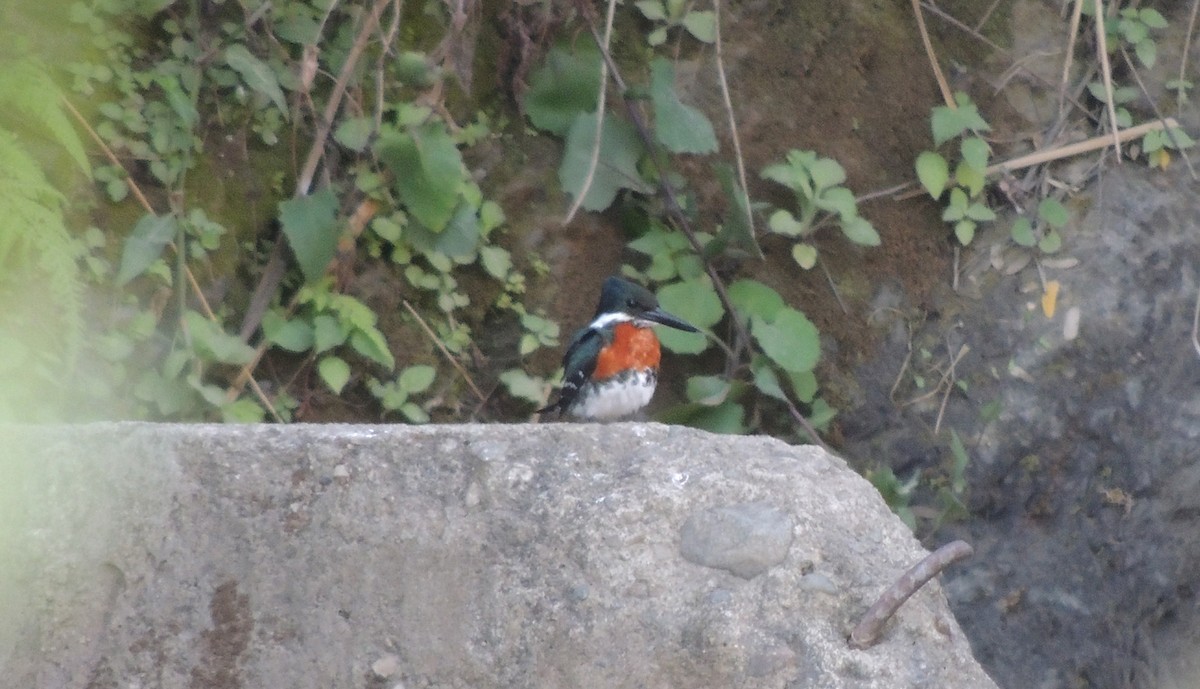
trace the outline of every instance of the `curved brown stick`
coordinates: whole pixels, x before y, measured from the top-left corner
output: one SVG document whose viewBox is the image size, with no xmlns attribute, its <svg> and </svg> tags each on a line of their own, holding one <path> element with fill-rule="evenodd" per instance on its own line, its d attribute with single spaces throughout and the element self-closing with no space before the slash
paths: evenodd
<svg viewBox="0 0 1200 689">
<path fill-rule="evenodd" d="M 940 547 L 911 568 L 883 593 L 867 612 L 849 636 L 849 647 L 858 650 L 866 649 L 877 642 L 884 625 L 907 599 L 931 579 L 938 575 L 951 564 L 973 554 L 973 549 L 966 541 L 956 540 Z"/>
</svg>

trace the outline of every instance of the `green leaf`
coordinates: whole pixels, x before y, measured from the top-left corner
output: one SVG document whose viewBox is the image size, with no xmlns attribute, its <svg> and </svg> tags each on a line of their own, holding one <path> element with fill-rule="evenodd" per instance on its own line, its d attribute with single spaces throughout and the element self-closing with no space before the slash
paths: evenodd
<svg viewBox="0 0 1200 689">
<path fill-rule="evenodd" d="M 714 408 L 694 403 L 677 406 L 662 415 L 661 420 L 665 423 L 688 426 L 722 434 L 741 434 L 746 432 L 743 407 L 734 401 L 728 400 Z"/>
<path fill-rule="evenodd" d="M 221 406 L 222 423 L 261 423 L 265 418 L 265 411 L 258 403 L 251 399 L 243 398 Z"/>
<path fill-rule="evenodd" d="M 783 299 L 776 290 L 758 281 L 747 279 L 739 279 L 728 286 L 729 299 L 742 317 L 758 317 L 767 321 L 773 321 L 779 312 L 786 307 Z"/>
<path fill-rule="evenodd" d="M 335 394 L 340 394 L 350 379 L 351 371 L 350 366 L 343 360 L 336 356 L 328 356 L 320 359 L 318 363 L 318 372 L 320 377 Z"/>
<path fill-rule="evenodd" d="M 965 125 L 955 109 L 945 106 L 933 107 L 931 118 L 931 129 L 934 140 L 935 146 L 940 146 L 947 141 L 960 135 L 965 130 Z"/>
<path fill-rule="evenodd" d="M 962 160 L 976 170 L 981 171 L 986 168 L 990 153 L 988 145 L 982 138 L 972 136 L 963 139 L 960 145 Z"/>
<path fill-rule="evenodd" d="M 352 348 L 360 354 L 385 367 L 391 371 L 395 365 L 395 359 L 387 345 L 386 339 L 375 327 L 368 328 L 355 328 L 350 334 L 349 340 Z"/>
<path fill-rule="evenodd" d="M 828 158 L 818 158 L 810 163 L 806 168 L 816 190 L 827 189 L 843 183 L 846 179 L 846 175 L 842 166 L 835 160 Z"/>
<path fill-rule="evenodd" d="M 870 246 L 872 247 L 881 245 L 881 239 L 878 233 L 871 223 L 864 218 L 857 215 L 848 221 L 843 221 L 841 224 L 842 231 L 847 238 L 854 243 L 863 246 Z"/>
<path fill-rule="evenodd" d="M 314 349 L 316 353 L 322 353 L 345 342 L 349 335 L 348 329 L 344 326 L 334 317 L 327 314 L 320 314 L 313 318 L 314 342 Z"/>
<path fill-rule="evenodd" d="M 973 203 L 968 206 L 965 214 L 967 218 L 979 222 L 985 222 L 995 220 L 996 216 L 995 212 L 982 203 Z"/>
<path fill-rule="evenodd" d="M 480 261 L 487 273 L 497 280 L 505 280 L 512 267 L 511 257 L 508 251 L 501 247 L 488 245 L 479 248 Z"/>
<path fill-rule="evenodd" d="M 637 164 L 643 152 L 642 143 L 633 127 L 622 120 L 606 116 L 603 123 L 599 159 L 589 188 L 582 204 L 583 209 L 594 211 L 605 210 L 615 199 L 619 190 L 626 188 L 641 193 L 648 193 L 653 189 L 641 176 Z M 582 113 L 577 117 L 568 134 L 566 147 L 558 176 L 562 189 L 576 197 L 582 189 L 592 157 L 596 123 L 595 113 Z"/>
<path fill-rule="evenodd" d="M 1157 55 L 1157 47 L 1155 41 L 1149 37 L 1136 42 L 1135 47 L 1135 52 L 1139 59 L 1146 68 L 1153 68 L 1155 64 Z"/>
<path fill-rule="evenodd" d="M 1050 229 L 1038 244 L 1039 249 L 1045 253 L 1055 253 L 1061 249 L 1062 241 L 1061 236 L 1055 229 Z"/>
<path fill-rule="evenodd" d="M 815 205 L 822 210 L 837 213 L 843 221 L 857 216 L 857 205 L 853 193 L 845 187 L 834 187 L 823 190 L 815 199 Z"/>
<path fill-rule="evenodd" d="M 663 27 L 658 27 L 647 36 L 647 41 L 649 45 L 653 47 L 661 45 L 667 40 L 667 29 L 664 25 Z"/>
<path fill-rule="evenodd" d="M 184 321 L 198 354 L 207 359 L 223 363 L 242 365 L 249 363 L 255 356 L 254 349 L 240 340 L 237 336 L 225 332 L 219 324 L 194 311 L 185 312 Z"/>
<path fill-rule="evenodd" d="M 817 249 L 810 244 L 804 243 L 797 243 L 792 248 L 792 255 L 798 266 L 805 270 L 808 270 L 815 266 L 817 258 Z"/>
<path fill-rule="evenodd" d="M 499 379 L 505 386 L 511 396 L 539 405 L 544 404 L 547 386 L 545 381 L 531 376 L 522 369 L 510 369 L 500 374 Z"/>
<path fill-rule="evenodd" d="M 262 326 L 264 337 L 270 342 L 288 351 L 299 353 L 306 351 L 314 345 L 314 335 L 312 326 L 300 319 L 287 320 L 278 311 L 270 310 L 263 315 Z"/>
<path fill-rule="evenodd" d="M 707 278 L 675 283 L 661 288 L 657 294 L 662 308 L 698 328 L 707 329 L 718 323 L 725 314 L 719 298 Z M 707 338 L 701 333 L 690 333 L 666 327 L 658 327 L 656 333 L 665 347 L 674 352 L 684 354 L 694 354 L 704 351 L 709 345 Z"/>
<path fill-rule="evenodd" d="M 524 103 L 525 112 L 535 127 L 560 136 L 566 136 L 579 114 L 596 111 L 600 80 L 601 55 L 593 48 L 589 47 L 573 52 L 563 48 L 555 47 L 550 50 L 543 66 L 532 75 Z"/>
<path fill-rule="evenodd" d="M 698 110 L 683 103 L 675 91 L 675 72 L 671 62 L 663 58 L 655 58 L 651 64 L 651 97 L 655 111 L 655 136 L 670 152 L 679 153 L 706 154 L 717 150 L 717 142 L 712 125 L 706 116 Z M 693 12 L 688 16 L 699 13 Z"/>
<path fill-rule="evenodd" d="M 715 12 L 709 10 L 699 11 L 694 10 L 687 13 L 683 19 L 683 27 L 699 41 L 711 44 L 715 42 L 716 26 Z"/>
<path fill-rule="evenodd" d="M 419 406 L 412 402 L 406 402 L 400 407 L 400 411 L 410 422 L 420 424 L 430 422 L 430 416 Z"/>
<path fill-rule="evenodd" d="M 960 161 L 955 170 L 954 178 L 956 184 L 965 189 L 970 198 L 974 198 L 979 196 L 985 186 L 986 180 L 982 169 L 978 169 L 968 164 L 964 161 Z"/>
<path fill-rule="evenodd" d="M 1159 30 L 1168 28 L 1168 22 L 1158 10 L 1151 8 L 1142 8 L 1138 10 L 1138 17 L 1141 22 L 1151 29 L 1155 29 Z"/>
<path fill-rule="evenodd" d="M 286 99 L 280 86 L 279 80 L 271 67 L 256 57 L 241 43 L 234 43 L 225 50 L 225 60 L 229 67 L 238 72 L 246 86 L 270 99 L 286 120 L 289 115 Z"/>
<path fill-rule="evenodd" d="M 949 180 L 949 171 L 947 162 L 941 155 L 930 151 L 924 151 L 918 157 L 916 163 L 916 171 L 922 187 L 935 199 L 940 198 Z"/>
<path fill-rule="evenodd" d="M 175 236 L 178 227 L 176 218 L 172 215 L 157 216 L 147 212 L 136 224 L 129 238 L 125 241 L 119 270 L 116 280 L 118 285 L 123 286 L 142 273 L 161 256 L 164 248 Z"/>
<path fill-rule="evenodd" d="M 374 122 L 372 118 L 366 117 L 354 117 L 346 120 L 335 130 L 334 139 L 343 146 L 355 152 L 363 152 L 374 131 Z"/>
<path fill-rule="evenodd" d="M 411 394 L 421 393 L 427 390 L 435 379 L 436 370 L 433 366 L 423 365 L 414 365 L 406 368 L 400 375 L 397 381 L 400 388 Z"/>
<path fill-rule="evenodd" d="M 771 231 L 777 234 L 792 237 L 796 237 L 805 234 L 810 228 L 796 219 L 791 212 L 783 209 L 779 209 L 774 212 L 768 220 L 768 226 Z"/>
<path fill-rule="evenodd" d="M 332 189 L 327 186 L 314 194 L 285 200 L 279 203 L 280 222 L 285 236 L 297 259 L 307 283 L 311 284 L 323 277 L 335 254 L 339 231 L 335 223 L 335 217 L 338 210 L 338 201 Z"/>
<path fill-rule="evenodd" d="M 771 365 L 768 357 L 760 355 L 754 355 L 751 366 L 755 386 L 761 393 L 781 401 L 788 401 L 786 394 L 783 390 L 778 377 Z"/>
<path fill-rule="evenodd" d="M 961 220 L 955 224 L 954 231 L 956 237 L 962 246 L 966 246 L 970 244 L 974 237 L 977 224 L 971 220 Z"/>
<path fill-rule="evenodd" d="M 715 406 L 723 403 L 730 391 L 731 385 L 729 381 L 719 376 L 691 376 L 687 382 L 686 393 L 689 401 L 707 406 Z"/>
<path fill-rule="evenodd" d="M 412 128 L 406 133 L 388 131 L 382 134 L 375 148 L 380 158 L 393 172 L 397 192 L 413 217 L 434 233 L 441 232 L 452 218 L 464 186 L 464 169 L 461 154 L 442 121 L 434 120 Z"/>
<path fill-rule="evenodd" d="M 757 316 L 751 317 L 751 331 L 764 353 L 785 370 L 798 372 L 811 370 L 816 364 L 820 355 L 820 342 L 818 330 L 804 314 L 785 305 L 771 322 Z"/>
<path fill-rule="evenodd" d="M 805 371 L 796 373 L 788 372 L 793 391 L 800 402 L 807 403 L 812 402 L 818 390 L 818 384 L 815 374 L 811 371 Z"/>
<path fill-rule="evenodd" d="M 1035 245 L 1037 241 L 1032 230 L 1032 225 L 1027 218 L 1021 217 L 1014 221 L 1011 231 L 1011 236 L 1014 242 L 1019 245 L 1025 247 L 1031 247 Z"/>
<path fill-rule="evenodd" d="M 666 21 L 667 17 L 664 6 L 660 0 L 639 0 L 635 5 L 646 19 L 653 21 Z"/>
<path fill-rule="evenodd" d="M 961 495 L 965 488 L 965 474 L 969 461 L 969 457 L 961 440 L 954 428 L 950 429 L 951 437 L 950 447 L 953 458 L 952 481 L 951 490 L 957 495 Z"/>
<path fill-rule="evenodd" d="M 1038 217 L 1052 227 L 1057 228 L 1063 227 L 1069 219 L 1069 213 L 1065 206 L 1057 200 L 1052 198 L 1045 198 L 1040 203 L 1037 211 Z"/>
</svg>

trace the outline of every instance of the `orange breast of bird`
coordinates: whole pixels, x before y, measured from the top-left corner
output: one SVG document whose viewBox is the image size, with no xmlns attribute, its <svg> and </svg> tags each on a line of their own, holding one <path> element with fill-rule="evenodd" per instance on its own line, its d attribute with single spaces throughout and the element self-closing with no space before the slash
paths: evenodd
<svg viewBox="0 0 1200 689">
<path fill-rule="evenodd" d="M 661 357 L 659 341 L 651 328 L 639 328 L 631 323 L 623 322 L 615 326 L 612 344 L 600 351 L 592 377 L 595 380 L 603 380 L 629 369 L 658 369 Z"/>
</svg>

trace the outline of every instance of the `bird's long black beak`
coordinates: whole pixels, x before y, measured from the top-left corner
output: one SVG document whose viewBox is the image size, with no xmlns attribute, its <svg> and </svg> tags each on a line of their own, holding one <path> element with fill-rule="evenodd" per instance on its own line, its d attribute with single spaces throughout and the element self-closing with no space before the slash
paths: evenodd
<svg viewBox="0 0 1200 689">
<path fill-rule="evenodd" d="M 689 332 L 700 332 L 697 328 L 660 308 L 656 308 L 642 314 L 640 318 L 658 323 L 673 328 Z"/>
</svg>

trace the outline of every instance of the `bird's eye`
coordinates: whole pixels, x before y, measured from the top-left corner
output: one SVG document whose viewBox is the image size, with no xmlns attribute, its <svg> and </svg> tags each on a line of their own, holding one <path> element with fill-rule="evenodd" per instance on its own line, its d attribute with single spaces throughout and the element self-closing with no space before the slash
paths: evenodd
<svg viewBox="0 0 1200 689">
<path fill-rule="evenodd" d="M 632 298 L 628 298 L 626 303 L 628 307 L 633 308 L 637 306 L 636 300 Z"/>
</svg>

